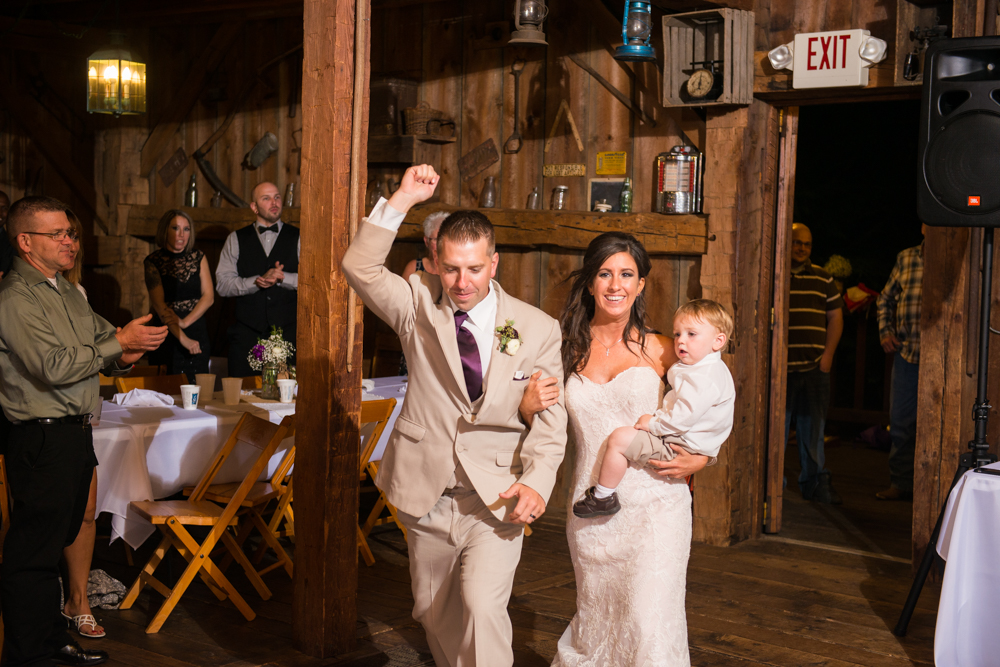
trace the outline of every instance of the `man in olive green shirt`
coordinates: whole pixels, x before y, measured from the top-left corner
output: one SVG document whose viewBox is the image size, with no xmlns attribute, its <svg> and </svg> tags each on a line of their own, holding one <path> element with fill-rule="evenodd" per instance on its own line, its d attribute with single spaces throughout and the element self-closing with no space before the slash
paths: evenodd
<svg viewBox="0 0 1000 667">
<path fill-rule="evenodd" d="M 120 330 L 93 312 L 80 292 L 60 275 L 75 262 L 75 231 L 63 202 L 45 197 L 26 197 L 11 205 L 6 226 L 9 239 L 19 254 L 0 286 L 0 407 L 12 423 L 6 443 L 6 462 L 13 507 L 0 570 L 0 591 L 8 666 L 93 665 L 107 661 L 105 651 L 85 651 L 71 639 L 59 610 L 58 564 L 63 548 L 75 541 L 86 507 L 95 460 L 89 416 L 98 404 L 99 371 L 123 375 L 145 352 L 158 348 L 168 329 L 143 326 L 151 316 L 132 321 Z"/>
</svg>

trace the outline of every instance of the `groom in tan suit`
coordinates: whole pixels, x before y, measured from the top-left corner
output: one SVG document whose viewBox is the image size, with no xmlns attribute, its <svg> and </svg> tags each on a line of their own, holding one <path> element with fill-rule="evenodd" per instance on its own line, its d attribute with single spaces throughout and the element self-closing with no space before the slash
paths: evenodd
<svg viewBox="0 0 1000 667">
<path fill-rule="evenodd" d="M 564 454 L 566 439 L 566 411 L 562 401 L 537 415 L 530 430 L 519 420 L 518 409 L 528 378 L 538 369 L 547 377 L 563 378 L 559 323 L 539 310 L 507 295 L 493 279 L 499 261 L 492 224 L 478 211 L 458 211 L 444 221 L 437 235 L 439 276 L 417 271 L 407 282 L 382 266 L 408 209 L 432 196 L 439 178 L 431 166 L 410 167 L 390 201 L 381 200 L 361 226 L 342 263 L 347 279 L 368 306 L 400 336 L 409 369 L 408 394 L 388 443 L 376 482 L 399 511 L 407 531 L 415 617 L 423 626 L 438 667 L 510 667 L 513 663 L 511 622 L 506 610 L 523 539 L 523 526 L 542 516 Z M 518 342 L 501 349 L 496 327 L 503 327 L 511 319 Z"/>
</svg>

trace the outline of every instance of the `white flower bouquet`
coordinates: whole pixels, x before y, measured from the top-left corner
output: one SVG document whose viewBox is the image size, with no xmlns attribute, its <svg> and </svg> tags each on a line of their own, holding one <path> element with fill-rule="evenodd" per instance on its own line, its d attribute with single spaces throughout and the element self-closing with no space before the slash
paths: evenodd
<svg viewBox="0 0 1000 667">
<path fill-rule="evenodd" d="M 265 365 L 271 364 L 284 365 L 295 349 L 293 344 L 283 339 L 282 328 L 273 327 L 270 336 L 265 339 L 259 339 L 248 355 L 248 361 L 251 368 L 256 371 L 262 370 Z"/>
</svg>

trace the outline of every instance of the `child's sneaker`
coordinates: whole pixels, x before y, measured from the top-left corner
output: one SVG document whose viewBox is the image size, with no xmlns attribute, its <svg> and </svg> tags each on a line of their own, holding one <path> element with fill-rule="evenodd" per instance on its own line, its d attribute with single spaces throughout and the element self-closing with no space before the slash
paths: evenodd
<svg viewBox="0 0 1000 667">
<path fill-rule="evenodd" d="M 585 493 L 585 497 L 573 505 L 573 511 L 576 516 L 580 518 L 589 518 L 612 515 L 618 512 L 621 508 L 617 495 L 617 493 L 613 493 L 608 497 L 603 499 L 599 499 L 594 495 L 595 491 L 595 487 L 590 487 Z"/>
</svg>

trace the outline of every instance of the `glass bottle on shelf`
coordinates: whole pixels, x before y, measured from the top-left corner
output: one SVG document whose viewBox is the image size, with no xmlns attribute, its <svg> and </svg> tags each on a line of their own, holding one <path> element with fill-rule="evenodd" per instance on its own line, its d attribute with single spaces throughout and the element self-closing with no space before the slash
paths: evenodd
<svg viewBox="0 0 1000 667">
<path fill-rule="evenodd" d="M 632 208 L 633 193 L 631 185 L 630 178 L 625 178 L 619 199 L 619 210 L 626 213 L 631 212 Z"/>
<path fill-rule="evenodd" d="M 552 192 L 550 206 L 550 210 L 564 210 L 566 207 L 568 195 L 568 186 L 561 185 L 555 187 Z"/>
<path fill-rule="evenodd" d="M 197 207 L 198 197 L 196 175 L 192 173 L 185 195 L 185 206 L 190 207 Z"/>
<path fill-rule="evenodd" d="M 535 187 L 528 196 L 525 208 L 529 210 L 537 210 L 541 208 L 540 195 L 537 187 Z"/>
<path fill-rule="evenodd" d="M 491 176 L 487 176 L 484 182 L 484 185 L 479 198 L 479 208 L 492 208 L 496 206 L 497 192 L 495 182 L 495 177 Z"/>
</svg>

